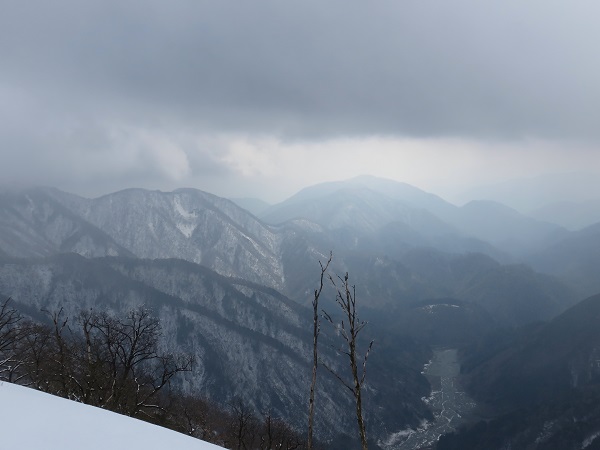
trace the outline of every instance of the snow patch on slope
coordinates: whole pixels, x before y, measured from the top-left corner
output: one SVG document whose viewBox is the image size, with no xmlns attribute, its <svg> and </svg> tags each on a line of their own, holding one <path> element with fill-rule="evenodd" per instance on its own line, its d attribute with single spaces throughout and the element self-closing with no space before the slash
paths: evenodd
<svg viewBox="0 0 600 450">
<path fill-rule="evenodd" d="M 176 226 L 179 230 L 185 237 L 190 238 L 196 228 L 196 225 L 194 224 L 177 223 Z"/>
<path fill-rule="evenodd" d="M 583 441 L 582 446 L 581 448 L 584 449 L 588 447 L 599 437 L 600 437 L 600 431 L 599 431 L 590 436 Z"/>
<path fill-rule="evenodd" d="M 197 214 L 194 212 L 190 212 L 186 211 L 181 203 L 181 200 L 179 196 L 174 196 L 173 200 L 174 208 L 175 206 L 175 211 L 184 218 L 189 220 L 197 217 Z"/>
<path fill-rule="evenodd" d="M 181 198 L 178 196 L 173 196 L 173 205 L 176 213 L 183 218 L 186 222 L 178 222 L 175 224 L 177 228 L 186 238 L 190 238 L 197 226 L 196 220 L 198 216 L 197 212 L 195 211 L 190 212 L 185 209 L 181 203 Z"/>
</svg>

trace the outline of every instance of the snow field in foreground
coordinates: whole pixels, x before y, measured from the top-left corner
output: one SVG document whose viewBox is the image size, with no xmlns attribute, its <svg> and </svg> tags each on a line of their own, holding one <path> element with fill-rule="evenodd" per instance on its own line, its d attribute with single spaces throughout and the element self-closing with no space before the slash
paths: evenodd
<svg viewBox="0 0 600 450">
<path fill-rule="evenodd" d="M 217 450 L 221 447 L 160 427 L 135 419 L 98 408 L 86 405 L 6 382 L 0 382 L 0 450 L 18 449 L 27 450 L 148 450 Z"/>
</svg>

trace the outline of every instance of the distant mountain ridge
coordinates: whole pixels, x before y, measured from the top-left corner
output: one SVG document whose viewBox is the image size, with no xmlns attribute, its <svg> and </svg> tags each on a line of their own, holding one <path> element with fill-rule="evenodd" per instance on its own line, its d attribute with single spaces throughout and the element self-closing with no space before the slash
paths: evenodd
<svg viewBox="0 0 600 450">
<path fill-rule="evenodd" d="M 205 389 L 220 400 L 239 393 L 258 411 L 270 409 L 295 424 L 305 423 L 303 403 L 309 362 L 310 312 L 304 307 L 312 300 L 321 262 L 333 251 L 332 275 L 349 272 L 361 306 L 361 316 L 377 326 L 365 328 L 378 345 L 370 361 L 373 365 L 371 398 L 379 408 L 370 418 L 379 436 L 399 425 L 415 426 L 432 415 L 420 398 L 429 394 L 429 386 L 419 372 L 429 356 L 429 345 L 464 345 L 488 330 L 516 327 L 554 318 L 578 299 L 577 294 L 555 277 L 539 273 L 518 262 L 518 254 L 557 248 L 557 259 L 563 251 L 562 242 L 569 238 L 594 239 L 594 231 L 578 234 L 527 217 L 501 204 L 481 201 L 459 208 L 409 185 L 367 177 L 310 188 L 266 212 L 276 224 L 266 222 L 228 200 L 192 188 L 166 192 L 130 189 L 90 200 L 47 187 L 1 194 L 0 204 L 0 295 L 9 296 L 28 314 L 41 316 L 40 309 L 63 308 L 74 316 L 81 307 L 107 310 L 119 313 L 142 303 L 156 310 L 167 331 L 163 344 L 170 348 L 186 348 L 202 361 L 194 380 L 185 381 L 189 389 Z M 329 412 L 322 428 L 337 434 L 352 429 L 353 418 L 341 413 L 351 407 L 330 378 L 320 407 Z M 331 312 L 337 307 L 328 283 L 321 306 Z M 562 275 L 565 267 L 558 267 L 553 273 Z"/>
<path fill-rule="evenodd" d="M 473 200 L 491 200 L 503 203 L 523 213 L 536 210 L 554 202 L 585 202 L 600 199 L 600 179 L 597 167 L 589 167 L 587 172 L 570 172 L 547 174 L 534 177 L 519 178 L 499 183 L 483 185 L 472 188 L 463 193 L 459 197 L 461 202 L 467 202 Z"/>
<path fill-rule="evenodd" d="M 400 201 L 404 204 L 413 208 L 425 209 L 437 215 L 444 216 L 444 211 L 451 211 L 456 207 L 448 202 L 433 194 L 427 192 L 408 184 L 388 179 L 365 175 L 346 180 L 322 183 L 305 188 L 278 205 L 273 205 L 272 209 L 277 209 L 283 204 L 291 204 L 298 203 L 328 195 L 347 188 L 354 189 L 362 189 L 366 188 L 374 192 L 382 194 L 391 199 Z"/>
<path fill-rule="evenodd" d="M 301 302 L 310 296 L 311 275 L 318 260 L 323 260 L 331 249 L 335 252 L 334 268 L 339 272 L 347 271 L 349 255 L 361 255 L 363 262 L 379 255 L 402 262 L 413 250 L 428 249 L 455 254 L 484 253 L 504 263 L 516 258 L 488 243 L 495 238 L 497 243 L 513 240 L 513 252 L 539 249 L 546 242 L 558 242 L 569 233 L 550 225 L 530 219 L 503 205 L 478 202 L 458 208 L 437 197 L 405 184 L 369 177 L 360 177 L 346 182 L 329 183 L 308 188 L 280 205 L 275 205 L 265 214 L 287 219 L 281 224 L 267 224 L 228 200 L 195 189 L 182 189 L 171 192 L 130 189 L 94 199 L 87 199 L 53 189 L 41 188 L 3 195 L 0 206 L 5 212 L 0 218 L 0 255 L 25 257 L 50 255 L 72 251 L 88 257 L 121 256 L 144 258 L 174 258 L 199 263 L 223 275 L 246 280 L 273 288 Z M 429 206 L 440 214 L 446 215 L 446 222 L 425 208 Z M 461 295 L 452 290 L 439 295 Z"/>
<path fill-rule="evenodd" d="M 109 255 L 134 256 L 131 252 L 119 244 L 105 232 L 87 221 L 57 200 L 56 196 L 75 197 L 57 190 L 51 189 L 38 188 L 32 190 L 17 192 L 6 191 L 0 194 L 0 252 L 9 255 L 26 257 L 41 256 L 62 252 L 74 252 L 91 257 Z"/>
<path fill-rule="evenodd" d="M 267 210 L 271 205 L 271 204 L 257 198 L 231 198 L 229 199 L 242 208 L 257 216 Z"/>
<path fill-rule="evenodd" d="M 280 241 L 279 234 L 230 201 L 204 192 L 190 189 L 182 189 L 169 193 L 136 189 L 129 189 L 95 199 L 87 199 L 53 190 L 35 190 L 41 193 L 52 202 L 54 209 L 64 211 L 91 229 L 99 230 L 119 248 L 120 252 L 102 252 L 101 248 L 93 256 L 114 255 L 135 256 L 143 258 L 179 258 L 194 262 L 201 262 L 225 275 L 236 276 L 280 288 L 283 282 L 282 268 L 276 254 Z M 25 244 L 23 249 L 7 252 L 16 256 L 27 256 L 30 251 Z M 45 204 L 31 204 L 31 210 L 44 210 Z M 41 254 L 52 254 L 51 248 Z M 40 227 L 48 227 L 49 223 L 42 223 Z M 38 245 L 32 240 L 29 247 Z"/>
<path fill-rule="evenodd" d="M 551 243 L 543 249 L 528 256 L 527 260 L 535 269 L 562 277 L 570 283 L 576 291 L 580 292 L 584 297 L 600 292 L 600 222 L 578 231 L 572 232 Z"/>
<path fill-rule="evenodd" d="M 283 202 L 272 206 L 259 216 L 270 223 L 281 222 L 299 217 L 308 218 L 301 215 L 304 210 L 312 204 L 318 203 L 321 198 L 331 198 L 340 192 L 347 192 L 353 194 L 365 192 L 368 199 L 375 200 L 377 195 L 382 196 L 379 200 L 385 205 L 395 204 L 405 212 L 411 210 L 424 210 L 442 218 L 457 207 L 434 195 L 407 184 L 385 179 L 369 176 L 361 176 L 344 181 L 331 182 L 315 185 L 304 189 Z"/>
<path fill-rule="evenodd" d="M 596 199 L 578 202 L 567 201 L 550 203 L 527 213 L 528 215 L 539 220 L 555 223 L 574 232 L 600 222 L 600 198 Z"/>
<path fill-rule="evenodd" d="M 430 245 L 441 237 L 447 242 L 463 241 L 464 246 L 456 251 L 483 251 L 497 258 L 504 252 L 519 258 L 543 246 L 550 239 L 564 231 L 559 226 L 530 218 L 500 203 L 488 201 L 473 201 L 462 207 L 458 207 L 434 195 L 403 183 L 367 176 L 363 176 L 344 181 L 325 183 L 306 188 L 282 203 L 273 206 L 261 214 L 260 218 L 269 223 L 276 224 L 299 218 L 307 219 L 332 230 L 348 227 L 363 233 L 373 232 L 394 223 L 401 223 L 419 240 L 425 240 Z M 486 249 L 473 241 L 478 240 L 496 247 Z"/>
<path fill-rule="evenodd" d="M 456 220 L 457 225 L 468 234 L 489 242 L 501 249 L 520 256 L 529 252 L 537 246 L 543 245 L 548 239 L 564 232 L 559 226 L 541 221 L 534 220 L 509 207 L 497 202 L 479 200 L 481 201 L 472 201 L 460 208 L 460 213 Z"/>
</svg>

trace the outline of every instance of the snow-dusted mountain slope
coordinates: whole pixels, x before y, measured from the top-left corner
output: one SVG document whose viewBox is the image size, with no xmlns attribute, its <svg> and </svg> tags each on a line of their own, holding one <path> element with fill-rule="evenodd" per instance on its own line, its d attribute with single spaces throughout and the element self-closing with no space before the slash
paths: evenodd
<svg viewBox="0 0 600 450">
<path fill-rule="evenodd" d="M 135 450 L 162 450 L 167 449 L 190 450 L 217 450 L 221 447 L 145 422 L 98 408 L 86 405 L 6 382 L 1 382 L 0 387 L 0 423 L 1 447 L 6 449 L 43 450 L 116 450 L 120 449 Z"/>
<path fill-rule="evenodd" d="M 48 319 L 41 311 L 62 312 L 71 319 L 69 327 L 75 332 L 81 328 L 76 318 L 81 310 L 107 311 L 119 316 L 142 305 L 160 320 L 162 330 L 161 347 L 170 353 L 192 355 L 196 358 L 193 371 L 181 375 L 177 382 L 186 393 L 205 393 L 224 406 L 234 398 L 239 398 L 257 414 L 267 411 L 300 430 L 306 422 L 306 401 L 311 369 L 311 327 L 309 311 L 272 289 L 245 281 L 226 278 L 202 266 L 181 260 L 145 260 L 125 258 L 105 258 L 87 259 L 75 254 L 64 254 L 37 260 L 15 260 L 8 264 L 0 264 L 0 298 L 11 296 L 13 305 L 31 316 Z M 417 422 L 428 412 L 419 398 L 428 394 L 427 383 L 419 374 L 420 367 L 409 368 L 395 364 L 382 364 L 386 360 L 383 343 L 371 360 L 375 364 L 380 358 L 381 364 L 369 379 L 374 396 L 382 396 L 379 407 L 369 414 L 374 435 L 382 429 Z M 351 401 L 334 377 L 324 375 L 320 378 L 316 406 L 319 419 L 314 431 L 324 438 L 330 439 L 341 433 L 351 433 L 354 426 Z M 345 362 L 333 354 L 334 331 L 323 329 L 321 357 L 336 368 Z M 396 382 L 404 375 L 415 382 L 408 385 Z"/>
<path fill-rule="evenodd" d="M 286 260 L 292 259 L 295 271 L 300 251 L 312 265 L 332 249 L 332 243 L 321 237 L 320 241 L 322 249 L 316 250 L 313 236 L 304 240 L 306 232 L 315 233 L 314 226 L 298 224 L 281 227 L 266 225 L 251 214 L 228 200 L 195 189 L 182 189 L 172 192 L 151 191 L 140 189 L 129 189 L 95 199 L 87 199 L 52 188 L 35 188 L 26 190 L 0 192 L 0 257 L 41 257 L 71 252 L 87 257 L 112 256 L 125 256 L 154 259 L 175 258 L 201 264 L 223 275 L 243 279 L 271 287 L 288 294 Z M 297 244 L 301 240 L 301 249 Z"/>
<path fill-rule="evenodd" d="M 377 254 L 400 260 L 409 249 L 428 247 L 452 253 L 481 252 L 503 262 L 511 260 L 509 253 L 524 255 L 533 249 L 539 250 L 549 239 L 562 231 L 558 227 L 533 220 L 500 205 L 472 204 L 459 208 L 414 187 L 388 180 L 358 178 L 353 180 L 311 187 L 269 210 L 262 218 L 273 223 L 265 223 L 227 199 L 193 189 L 181 189 L 171 192 L 129 189 L 90 200 L 47 187 L 0 194 L 0 255 L 21 257 L 46 256 L 58 253 L 75 252 L 87 257 L 106 256 L 132 256 L 151 259 L 176 258 L 204 265 L 222 275 L 243 279 L 274 288 L 297 301 L 304 302 L 312 287 L 305 278 L 319 259 L 325 259 L 330 250 L 334 250 L 336 270 L 344 272 L 346 254 Z"/>
<path fill-rule="evenodd" d="M 387 224 L 394 222 L 400 222 L 416 230 L 426 236 L 457 233 L 456 229 L 444 222 L 436 215 L 422 205 L 399 198 L 388 195 L 388 191 L 381 192 L 362 183 L 360 179 L 354 179 L 346 182 L 328 183 L 307 188 L 282 203 L 273 206 L 261 214 L 261 218 L 269 223 L 280 223 L 294 219 L 307 219 L 331 230 L 340 229 L 349 226 L 361 232 L 375 232 Z M 447 204 L 449 209 L 457 209 L 451 205 Z"/>
<path fill-rule="evenodd" d="M 134 256 L 130 252 L 118 244 L 106 233 L 88 222 L 79 215 L 63 205 L 56 197 L 77 197 L 54 189 L 39 188 L 18 192 L 0 191 L 0 247 L 6 255 L 22 257 L 45 256 L 61 252 L 75 252 L 87 257 L 104 256 Z"/>
<path fill-rule="evenodd" d="M 284 284 L 282 263 L 279 257 L 281 238 L 278 232 L 260 222 L 248 212 L 228 200 L 195 189 L 181 189 L 171 192 L 150 191 L 139 189 L 129 189 L 94 199 L 86 199 L 65 194 L 58 191 L 52 191 L 57 201 L 82 218 L 110 235 L 114 240 L 140 258 L 176 258 L 202 264 L 224 275 L 242 278 L 280 289 Z"/>
<path fill-rule="evenodd" d="M 520 256 L 543 246 L 547 239 L 557 233 L 565 231 L 559 226 L 532 219 L 506 206 L 492 202 L 473 202 L 462 207 L 458 207 L 436 196 L 404 183 L 373 177 L 358 177 L 343 181 L 324 183 L 306 188 L 288 199 L 267 209 L 259 216 L 268 223 L 280 223 L 299 218 L 308 219 L 331 230 L 342 230 L 347 227 L 362 232 L 376 233 L 392 224 L 401 224 L 404 229 L 410 232 L 410 239 L 403 239 L 409 244 L 416 239 L 418 245 L 425 245 L 444 250 L 454 247 L 459 252 L 482 251 L 496 258 L 493 248 L 487 249 L 478 242 L 469 242 L 464 238 L 471 238 L 488 243 L 505 252 Z"/>
</svg>

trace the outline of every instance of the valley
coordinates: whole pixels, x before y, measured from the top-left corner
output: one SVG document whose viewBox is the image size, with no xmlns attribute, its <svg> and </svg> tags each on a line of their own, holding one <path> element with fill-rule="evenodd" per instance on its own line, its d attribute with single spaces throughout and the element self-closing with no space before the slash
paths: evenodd
<svg viewBox="0 0 600 450">
<path fill-rule="evenodd" d="M 433 358 L 425 365 L 423 373 L 429 381 L 432 387 L 431 395 L 423 400 L 432 410 L 434 418 L 433 422 L 424 422 L 418 428 L 404 430 L 394 433 L 382 443 L 383 450 L 412 450 L 432 447 L 442 435 L 455 431 L 459 426 L 472 420 L 469 415 L 476 406 L 474 402 L 459 384 L 460 367 L 457 349 L 434 349 Z"/>
<path fill-rule="evenodd" d="M 600 450 L 600 126 L 599 1 L 357 1 L 29 0 L 1 2 L 0 24 L 0 396 L 16 404 L 0 405 L 0 446 L 38 450 L 63 450 L 60 438 L 70 426 L 61 420 L 81 410 L 82 427 L 110 412 L 187 435 L 184 441 L 105 415 L 123 435 L 122 444 L 68 440 L 77 450 L 152 447 L 245 450 Z M 1 418 L 36 406 L 57 408 L 33 415 Z"/>
<path fill-rule="evenodd" d="M 368 177 L 314 186 L 280 204 L 262 208 L 257 217 L 226 199 L 191 189 L 163 192 L 132 189 L 90 200 L 46 187 L 0 194 L 0 293 L 29 318 L 48 323 L 49 314 L 59 311 L 75 319 L 84 309 L 122 315 L 137 307 L 149 308 L 162 324 L 161 348 L 190 355 L 196 360 L 193 372 L 182 374 L 176 386 L 185 393 L 201 392 L 222 405 L 241 400 L 256 415 L 266 411 L 298 430 L 305 428 L 307 390 L 311 360 L 310 301 L 318 279 L 319 267 L 331 250 L 334 255 L 329 273 L 333 277 L 348 272 L 355 290 L 360 317 L 368 322 L 359 346 L 375 342 L 368 366 L 365 417 L 372 445 L 390 450 L 434 447 L 440 436 L 458 432 L 470 423 L 469 414 L 475 402 L 496 416 L 519 406 L 492 398 L 493 391 L 509 400 L 514 385 L 503 381 L 514 371 L 500 355 L 541 326 L 577 306 L 586 293 L 596 289 L 597 271 L 594 229 L 574 231 L 532 219 L 502 205 L 482 202 L 459 207 L 409 185 Z M 332 449 L 348 450 L 352 446 L 355 423 L 352 413 L 352 399 L 337 380 L 323 369 L 318 377 L 315 434 Z M 340 337 L 337 330 L 321 324 L 321 360 L 338 371 L 346 365 L 336 352 Z M 584 362 L 597 348 L 593 346 L 568 362 L 577 369 L 577 379 L 594 384 Z M 338 308 L 332 286 L 326 282 L 320 307 L 335 317 Z M 579 257 L 577 250 L 584 245 L 591 256 Z M 534 401 L 548 395 L 547 388 Z"/>
</svg>

